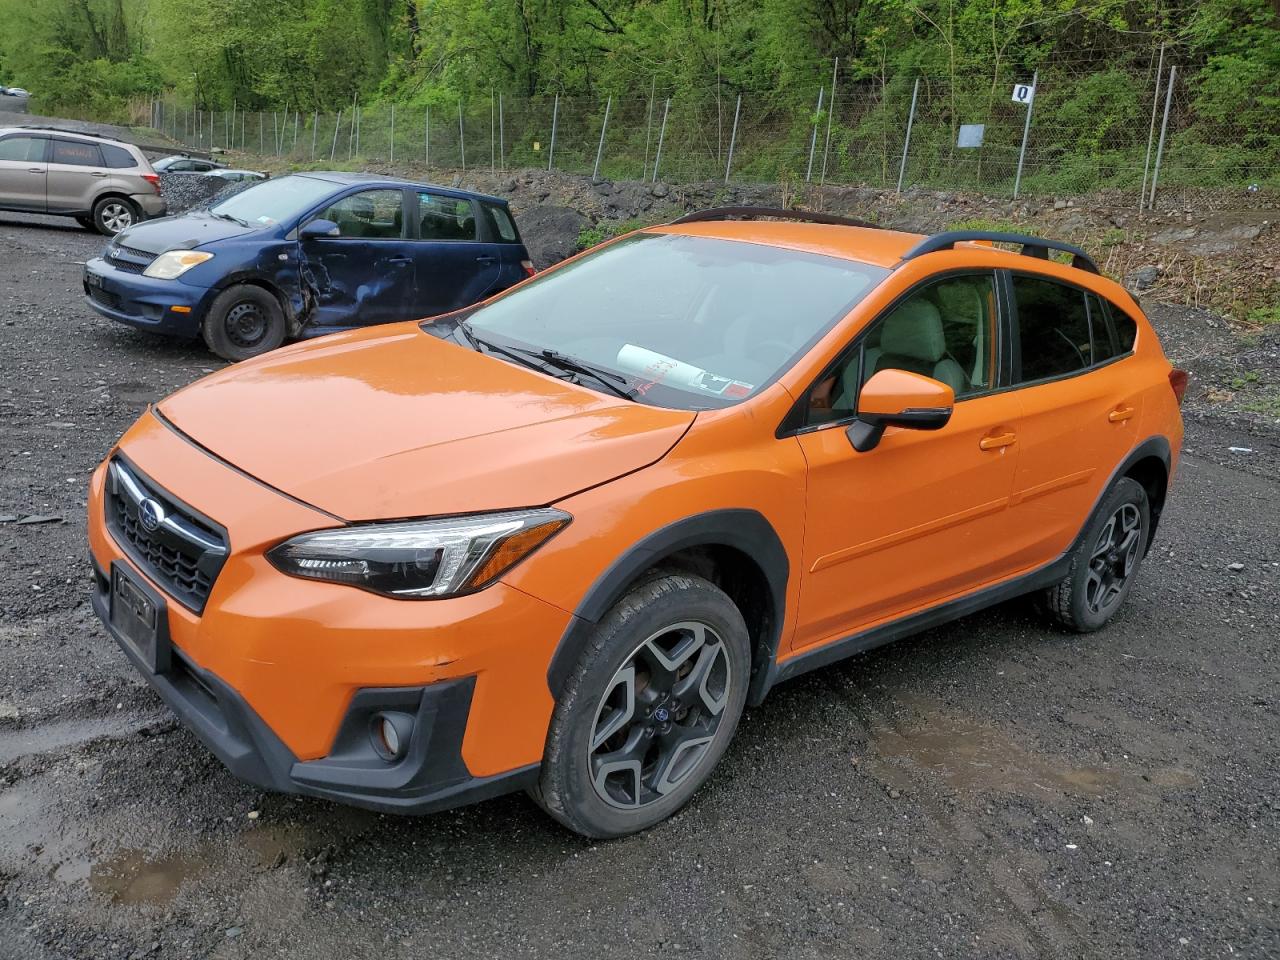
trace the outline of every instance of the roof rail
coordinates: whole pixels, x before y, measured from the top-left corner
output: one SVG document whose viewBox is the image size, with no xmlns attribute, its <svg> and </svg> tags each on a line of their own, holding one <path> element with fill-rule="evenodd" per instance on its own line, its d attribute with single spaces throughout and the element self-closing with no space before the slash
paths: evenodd
<svg viewBox="0 0 1280 960">
<path fill-rule="evenodd" d="M 77 130 L 45 124 L 25 124 L 20 123 L 13 125 L 23 129 L 47 132 L 53 132 L 113 141 L 123 143 L 130 142 L 121 138 L 106 134 L 102 134 L 83 130 Z"/>
<path fill-rule="evenodd" d="M 1078 246 L 1061 241 L 1019 234 L 1002 232 L 957 230 L 935 234 L 923 240 L 902 256 L 903 261 L 941 250 L 952 249 L 957 242 L 985 241 L 1020 245 L 1022 255 L 1048 260 L 1050 249 L 1072 254 L 1072 266 L 1099 275 L 1100 271 L 1091 255 Z"/>
<path fill-rule="evenodd" d="M 771 218 L 823 224 L 879 229 L 880 225 L 860 220 L 828 214 L 807 211 L 779 208 L 748 206 L 736 206 L 732 207 L 720 207 L 689 213 L 673 221 L 672 224 L 679 224 L 734 219 Z"/>
</svg>

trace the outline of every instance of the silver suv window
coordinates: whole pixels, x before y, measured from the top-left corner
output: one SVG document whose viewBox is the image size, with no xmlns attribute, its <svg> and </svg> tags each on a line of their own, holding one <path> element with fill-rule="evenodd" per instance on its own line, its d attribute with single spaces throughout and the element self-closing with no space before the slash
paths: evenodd
<svg viewBox="0 0 1280 960">
<path fill-rule="evenodd" d="M 54 139 L 52 143 L 53 147 L 49 162 L 57 164 L 100 167 L 104 165 L 101 153 L 97 144 L 89 142 Z"/>
<path fill-rule="evenodd" d="M 44 158 L 45 139 L 21 136 L 11 136 L 0 140 L 0 160 L 5 160 L 23 162 L 41 162 Z"/>
</svg>

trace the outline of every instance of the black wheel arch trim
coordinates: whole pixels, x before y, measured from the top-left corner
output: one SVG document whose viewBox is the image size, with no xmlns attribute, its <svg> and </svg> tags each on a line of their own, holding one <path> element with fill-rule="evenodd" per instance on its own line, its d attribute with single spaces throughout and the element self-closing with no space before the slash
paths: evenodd
<svg viewBox="0 0 1280 960">
<path fill-rule="evenodd" d="M 755 509 L 716 509 L 669 523 L 630 547 L 595 580 L 577 607 L 554 652 L 546 675 L 552 695 L 558 699 L 568 678 L 577 663 L 596 624 L 643 573 L 673 554 L 695 547 L 730 547 L 748 556 L 762 572 L 768 584 L 773 615 L 753 655 L 753 671 L 747 700 L 752 703 L 760 701 L 756 693 L 775 660 L 785 616 L 787 587 L 790 573 L 788 555 L 773 525 Z"/>
</svg>

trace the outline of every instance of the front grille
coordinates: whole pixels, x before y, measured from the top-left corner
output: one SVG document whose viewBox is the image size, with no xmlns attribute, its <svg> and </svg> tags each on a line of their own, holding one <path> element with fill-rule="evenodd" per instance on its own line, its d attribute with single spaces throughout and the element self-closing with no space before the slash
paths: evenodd
<svg viewBox="0 0 1280 960">
<path fill-rule="evenodd" d="M 88 286 L 89 295 L 91 299 L 111 309 L 119 311 L 123 308 L 123 300 L 119 295 L 95 286 Z"/>
<path fill-rule="evenodd" d="M 201 612 L 228 553 L 226 534 L 220 527 L 180 503 L 119 458 L 110 463 L 107 483 L 106 512 L 108 527 L 116 541 L 135 563 L 180 603 L 197 613 Z"/>
<path fill-rule="evenodd" d="M 156 259 L 156 255 L 143 250 L 118 244 L 109 245 L 106 255 L 107 262 L 117 269 L 134 274 L 141 274 Z"/>
</svg>

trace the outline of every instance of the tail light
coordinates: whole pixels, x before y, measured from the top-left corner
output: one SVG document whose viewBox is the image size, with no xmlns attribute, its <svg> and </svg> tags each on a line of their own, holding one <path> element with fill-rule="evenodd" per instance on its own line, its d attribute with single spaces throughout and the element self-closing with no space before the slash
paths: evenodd
<svg viewBox="0 0 1280 960">
<path fill-rule="evenodd" d="M 141 176 L 152 185 L 157 194 L 161 194 L 160 179 L 160 175 L 153 173 L 145 173 Z"/>
<path fill-rule="evenodd" d="M 1177 401 L 1179 405 L 1181 405 L 1187 390 L 1189 382 L 1189 371 L 1179 368 L 1175 368 L 1169 372 L 1169 382 Z"/>
<path fill-rule="evenodd" d="M 530 260 L 521 260 L 521 266 L 525 272 L 526 277 L 532 277 L 536 274 L 536 270 L 533 264 Z"/>
</svg>

